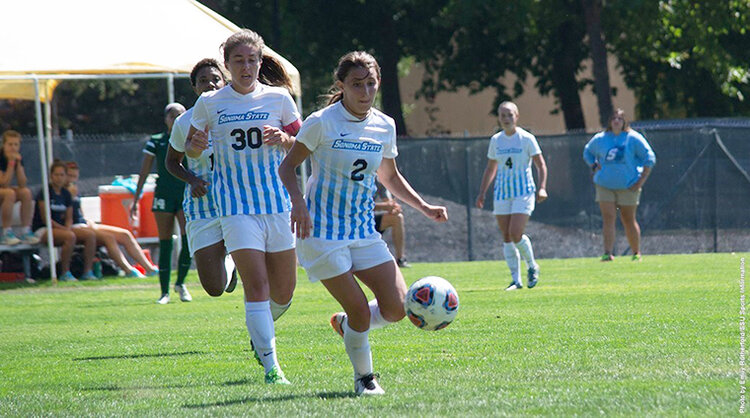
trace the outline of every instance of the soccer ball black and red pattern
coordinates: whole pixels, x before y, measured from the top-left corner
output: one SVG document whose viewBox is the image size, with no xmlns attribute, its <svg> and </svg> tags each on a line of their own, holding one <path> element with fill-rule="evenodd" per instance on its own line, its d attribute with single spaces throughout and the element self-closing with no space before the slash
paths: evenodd
<svg viewBox="0 0 750 418">
<path fill-rule="evenodd" d="M 428 276 L 418 280 L 411 285 L 406 295 L 405 306 L 406 314 L 414 325 L 423 330 L 439 330 L 448 326 L 455 318 L 458 312 L 459 302 L 458 294 L 452 285 L 445 279 L 437 276 Z"/>
</svg>

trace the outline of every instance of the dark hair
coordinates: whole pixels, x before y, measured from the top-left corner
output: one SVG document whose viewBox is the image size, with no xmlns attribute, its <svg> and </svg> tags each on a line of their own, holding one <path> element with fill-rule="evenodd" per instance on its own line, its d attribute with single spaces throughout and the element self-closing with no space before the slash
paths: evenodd
<svg viewBox="0 0 750 418">
<path fill-rule="evenodd" d="M 264 84 L 273 86 L 286 88 L 291 95 L 293 92 L 292 81 L 281 61 L 270 55 L 264 55 L 262 57 L 262 62 L 258 77 L 259 81 Z"/>
<path fill-rule="evenodd" d="M 380 67 L 374 57 L 368 53 L 363 51 L 353 51 L 346 54 L 339 59 L 338 66 L 334 73 L 334 83 L 331 87 L 328 95 L 324 96 L 327 100 L 327 105 L 330 105 L 343 99 L 343 92 L 336 86 L 335 82 L 339 81 L 343 82 L 349 73 L 355 68 L 374 69 L 377 75 L 379 81 L 381 77 Z"/>
<path fill-rule="evenodd" d="M 224 81 L 226 80 L 226 76 L 223 70 L 218 61 L 212 58 L 204 58 L 195 64 L 190 74 L 190 80 L 191 86 L 195 87 L 198 73 L 204 68 L 208 67 L 217 69 L 221 75 L 221 76 Z"/>
<path fill-rule="evenodd" d="M 615 117 L 620 116 L 623 120 L 623 126 L 622 131 L 626 132 L 630 131 L 629 122 L 625 116 L 624 110 L 620 108 L 616 108 L 613 112 L 609 118 L 607 126 L 606 131 L 612 131 L 612 121 Z"/>
<path fill-rule="evenodd" d="M 52 174 L 55 169 L 58 168 L 63 168 L 64 171 L 68 171 L 66 169 L 66 164 L 63 160 L 55 159 L 50 166 L 50 174 Z"/>
</svg>

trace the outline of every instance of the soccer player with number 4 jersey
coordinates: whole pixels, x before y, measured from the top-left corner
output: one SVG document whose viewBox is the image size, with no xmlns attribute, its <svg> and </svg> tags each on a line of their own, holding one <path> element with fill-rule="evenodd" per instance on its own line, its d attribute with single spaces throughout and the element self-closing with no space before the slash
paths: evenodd
<svg viewBox="0 0 750 418">
<path fill-rule="evenodd" d="M 448 216 L 445 207 L 429 205 L 416 193 L 398 171 L 394 160 L 397 154 L 395 124 L 393 119 L 372 107 L 381 81 L 379 65 L 372 56 L 364 52 L 350 52 L 340 59 L 329 105 L 306 119 L 289 154 L 281 165 L 279 174 L 291 196 L 292 202 L 291 226 L 298 238 L 298 258 L 312 282 L 320 281 L 345 310 L 334 314 L 330 322 L 335 331 L 343 337 L 345 348 L 354 369 L 355 393 L 359 395 L 378 395 L 384 393 L 373 372 L 372 356 L 368 336 L 369 331 L 398 321 L 405 316 L 404 301 L 407 289 L 403 277 L 385 243 L 375 228 L 373 209 L 376 178 L 397 197 L 437 222 L 445 222 Z M 304 198 L 297 184 L 295 170 L 309 155 L 312 159 L 312 172 Z M 369 303 L 355 276 L 373 292 L 375 299 Z"/>
<path fill-rule="evenodd" d="M 292 135 L 296 134 L 301 124 L 299 113 L 287 89 L 277 86 L 289 84 L 289 77 L 285 73 L 276 80 L 265 78 L 275 86 L 263 84 L 263 39 L 255 32 L 243 30 L 229 37 L 223 44 L 225 64 L 231 75 L 231 84 L 221 89 L 204 93 L 195 104 L 185 148 L 187 157 L 197 158 L 208 149 L 210 134 L 214 168 L 210 188 L 218 213 L 225 247 L 232 256 L 243 283 L 245 298 L 246 325 L 255 351 L 265 370 L 265 382 L 271 384 L 289 384 L 277 360 L 274 320 L 288 309 L 296 282 L 295 239 L 289 228 L 289 212 L 291 208 L 289 197 L 278 176 L 278 166 L 294 142 Z M 283 295 L 282 300 L 273 300 L 272 295 Z"/>
<path fill-rule="evenodd" d="M 507 101 L 500 104 L 498 110 L 499 121 L 503 129 L 491 137 L 487 156 L 488 160 L 482 179 L 476 203 L 477 208 L 483 208 L 486 193 L 494 178 L 494 205 L 493 210 L 500 230 L 503 236 L 503 253 L 511 273 L 512 280 L 506 290 L 517 290 L 523 287 L 520 276 L 521 257 L 527 262 L 527 288 L 533 288 L 537 284 L 540 269 L 534 258 L 533 248 L 529 238 L 524 232 L 528 220 L 534 209 L 536 202 L 542 203 L 547 197 L 546 187 L 547 169 L 541 150 L 534 135 L 517 126 L 519 112 L 515 103 Z M 531 169 L 532 161 L 537 170 L 539 186 L 535 185 Z"/>
</svg>

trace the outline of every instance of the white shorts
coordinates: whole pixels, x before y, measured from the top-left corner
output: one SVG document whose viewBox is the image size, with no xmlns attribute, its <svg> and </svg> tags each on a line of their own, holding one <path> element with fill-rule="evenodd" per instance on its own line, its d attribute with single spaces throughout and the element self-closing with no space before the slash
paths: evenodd
<svg viewBox="0 0 750 418">
<path fill-rule="evenodd" d="M 197 219 L 187 222 L 186 227 L 186 231 L 188 239 L 188 246 L 190 251 L 191 257 L 199 250 L 220 242 L 224 239 L 221 227 L 221 223 L 219 218 L 209 218 L 207 219 Z"/>
<path fill-rule="evenodd" d="M 501 215 L 520 214 L 531 215 L 535 207 L 536 194 L 532 193 L 530 194 L 510 199 L 502 200 L 499 199 L 494 201 L 493 212 L 494 215 Z"/>
<path fill-rule="evenodd" d="M 311 282 L 315 282 L 335 277 L 350 271 L 361 271 L 394 260 L 386 245 L 378 232 L 365 239 L 342 241 L 336 241 L 310 237 L 299 241 L 297 248 L 297 254 L 300 264 L 304 267 Z"/>
<path fill-rule="evenodd" d="M 253 249 L 269 253 L 280 252 L 295 248 L 295 236 L 291 233 L 290 222 L 290 211 L 276 214 L 242 215 L 224 216 L 219 218 L 226 248 L 228 253 L 241 249 Z"/>
</svg>

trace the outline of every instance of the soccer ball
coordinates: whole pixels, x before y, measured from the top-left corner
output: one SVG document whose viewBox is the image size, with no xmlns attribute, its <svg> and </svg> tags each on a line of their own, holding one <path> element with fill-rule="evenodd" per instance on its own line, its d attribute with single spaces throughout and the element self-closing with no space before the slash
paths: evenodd
<svg viewBox="0 0 750 418">
<path fill-rule="evenodd" d="M 453 321 L 457 314 L 459 303 L 459 297 L 453 286 L 445 279 L 435 276 L 429 276 L 420 279 L 412 284 L 408 290 L 405 302 L 405 310 L 408 317 L 414 325 L 423 330 L 439 330 L 445 328 Z"/>
</svg>

